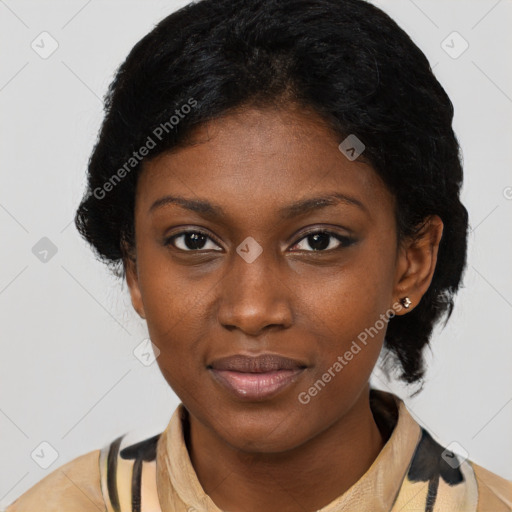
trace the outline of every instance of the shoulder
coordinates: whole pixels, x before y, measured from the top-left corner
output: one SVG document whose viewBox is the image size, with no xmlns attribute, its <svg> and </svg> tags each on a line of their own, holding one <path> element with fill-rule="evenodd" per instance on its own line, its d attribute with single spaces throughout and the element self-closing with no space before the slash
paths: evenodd
<svg viewBox="0 0 512 512">
<path fill-rule="evenodd" d="M 6 512 L 62 512 L 64 503 L 68 510 L 75 512 L 91 512 L 106 511 L 101 490 L 99 461 L 101 449 L 97 449 L 82 455 L 59 467 L 37 483 L 7 507 Z"/>
<path fill-rule="evenodd" d="M 512 482 L 505 479 L 487 470 L 468 459 L 439 444 L 425 429 L 421 428 L 421 434 L 394 505 L 393 511 L 412 509 L 416 506 L 418 510 L 434 512 L 443 512 L 447 510 L 457 510 L 467 512 L 512 512 Z"/>
<path fill-rule="evenodd" d="M 504 478 L 492 472 L 473 462 L 471 462 L 474 472 L 478 488 L 479 498 L 478 507 L 478 512 L 508 512 L 512 511 L 512 481 Z"/>
<path fill-rule="evenodd" d="M 129 435 L 120 437 L 101 450 L 100 459 L 101 485 L 106 506 L 108 512 L 130 512 L 134 510 L 142 510 L 150 512 L 161 512 L 156 483 L 156 458 L 158 442 L 161 437 L 161 433 L 147 438 L 140 441 L 134 442 L 134 436 Z"/>
<path fill-rule="evenodd" d="M 121 512 L 139 509 L 154 512 L 161 512 L 158 499 L 156 481 L 156 451 L 160 434 L 135 442 L 134 439 L 140 439 L 136 432 L 128 432 L 100 448 L 82 455 L 61 466 L 37 483 L 7 507 L 4 512 L 62 512 L 63 510 L 75 512 Z"/>
</svg>

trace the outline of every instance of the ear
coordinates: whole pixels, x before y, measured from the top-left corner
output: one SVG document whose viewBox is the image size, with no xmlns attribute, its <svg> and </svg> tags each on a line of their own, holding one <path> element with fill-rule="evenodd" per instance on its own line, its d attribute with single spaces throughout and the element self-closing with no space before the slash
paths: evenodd
<svg viewBox="0 0 512 512">
<path fill-rule="evenodd" d="M 426 220 L 420 232 L 414 238 L 403 242 L 399 250 L 394 292 L 394 298 L 395 304 L 405 297 L 410 298 L 411 306 L 407 309 L 401 306 L 396 315 L 405 314 L 418 305 L 421 299 L 428 289 L 431 283 L 437 262 L 437 257 L 444 226 L 439 216 L 431 215 Z"/>
<path fill-rule="evenodd" d="M 134 256 L 125 254 L 123 258 L 123 264 L 125 269 L 126 279 L 131 298 L 132 305 L 141 318 L 146 319 L 139 283 L 136 260 Z"/>
</svg>

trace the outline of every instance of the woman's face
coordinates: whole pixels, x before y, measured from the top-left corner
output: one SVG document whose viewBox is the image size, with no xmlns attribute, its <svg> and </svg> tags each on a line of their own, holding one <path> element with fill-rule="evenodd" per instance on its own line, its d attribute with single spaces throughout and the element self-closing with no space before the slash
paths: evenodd
<svg viewBox="0 0 512 512">
<path fill-rule="evenodd" d="M 161 350 L 157 360 L 163 376 L 192 415 L 232 446 L 263 452 L 279 452 L 302 444 L 345 416 L 362 394 L 380 352 L 390 312 L 401 296 L 398 282 L 407 269 L 407 259 L 397 248 L 393 198 L 374 170 L 356 159 L 352 162 L 337 148 L 341 141 L 315 115 L 291 109 L 282 112 L 248 109 L 201 126 L 194 136 L 194 145 L 161 155 L 147 163 L 137 185 L 135 217 L 137 267 L 129 267 L 127 277 L 135 309 L 147 320 L 151 341 Z M 268 357 L 263 363 L 244 367 L 238 358 L 223 366 L 220 359 L 238 355 L 253 357 L 263 354 L 279 355 L 294 361 L 288 366 Z"/>
</svg>

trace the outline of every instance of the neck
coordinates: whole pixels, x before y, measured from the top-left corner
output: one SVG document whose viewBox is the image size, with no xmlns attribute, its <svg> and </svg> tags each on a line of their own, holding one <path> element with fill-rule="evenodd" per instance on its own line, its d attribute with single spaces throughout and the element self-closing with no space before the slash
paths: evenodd
<svg viewBox="0 0 512 512">
<path fill-rule="evenodd" d="M 369 402 L 369 386 L 349 412 L 318 435 L 292 450 L 276 453 L 249 453 L 236 450 L 221 438 L 190 415 L 189 454 L 199 481 L 203 489 L 221 510 L 284 512 L 318 510 L 340 496 L 363 476 L 380 452 L 385 442 L 374 419 Z"/>
</svg>

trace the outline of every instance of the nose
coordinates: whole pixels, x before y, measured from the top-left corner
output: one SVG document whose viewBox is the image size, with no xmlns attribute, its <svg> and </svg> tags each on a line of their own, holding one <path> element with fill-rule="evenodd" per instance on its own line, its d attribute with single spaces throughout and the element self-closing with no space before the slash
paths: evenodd
<svg viewBox="0 0 512 512">
<path fill-rule="evenodd" d="M 218 314 L 219 321 L 222 326 L 229 330 L 239 329 L 249 336 L 257 336 L 270 329 L 286 329 L 292 325 L 293 316 L 290 301 L 291 291 L 279 275 L 278 270 L 263 254 L 255 261 L 248 263 L 237 255 L 221 283 L 221 299 Z"/>
</svg>

